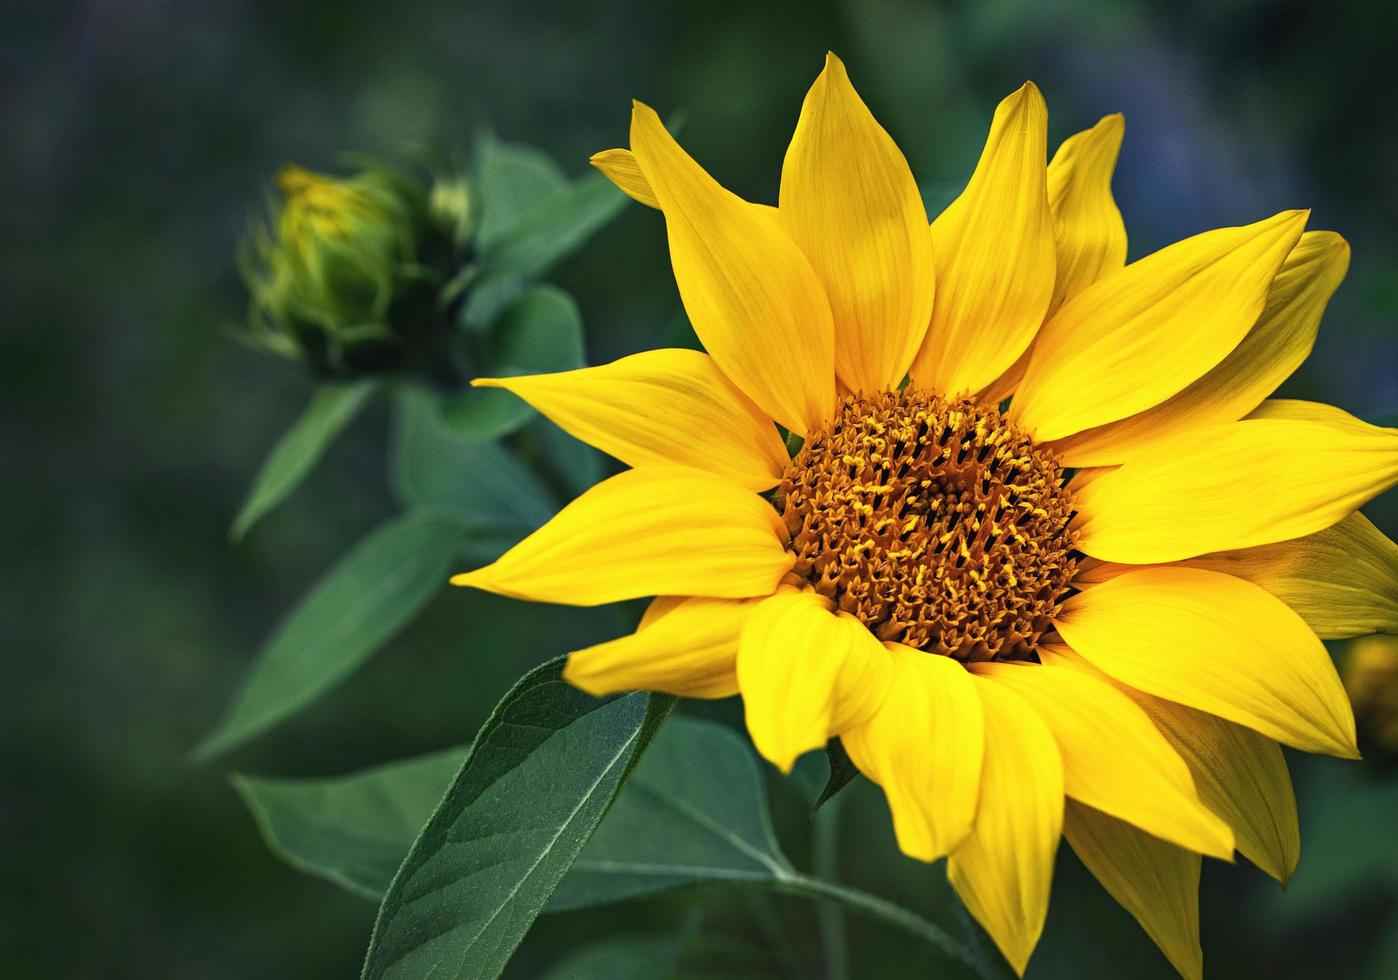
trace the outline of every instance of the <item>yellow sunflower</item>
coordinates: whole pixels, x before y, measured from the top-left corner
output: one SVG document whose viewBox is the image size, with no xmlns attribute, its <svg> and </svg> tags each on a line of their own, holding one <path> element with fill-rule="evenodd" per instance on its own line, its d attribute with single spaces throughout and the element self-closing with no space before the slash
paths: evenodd
<svg viewBox="0 0 1398 980">
<path fill-rule="evenodd" d="M 1118 115 L 1068 139 L 1046 165 L 1046 103 L 1031 83 L 1001 102 L 967 188 L 931 225 L 907 162 L 831 56 L 806 98 L 782 170 L 778 208 L 749 203 L 725 190 L 680 148 L 648 106 L 634 105 L 629 150 L 607 150 L 592 161 L 630 195 L 663 212 L 679 295 L 706 352 L 660 349 L 570 373 L 476 381 L 513 391 L 563 428 L 632 467 L 584 494 L 495 563 L 452 581 L 523 599 L 585 606 L 656 595 L 635 634 L 571 654 L 566 679 L 594 695 L 637 688 L 711 699 L 741 694 L 754 746 L 781 770 L 834 736 L 886 795 L 900 849 L 922 862 L 946 858 L 950 882 L 1017 971 L 1022 972 L 1042 930 L 1060 835 L 1187 977 L 1201 975 L 1196 902 L 1201 854 L 1231 860 L 1235 849 L 1285 883 L 1299 857 L 1295 801 L 1279 744 L 1344 757 L 1356 756 L 1352 710 L 1321 639 L 1396 629 L 1394 546 L 1355 510 L 1398 479 L 1398 435 L 1316 403 L 1264 400 L 1309 354 L 1323 309 L 1348 267 L 1348 245 L 1334 232 L 1304 232 L 1305 210 L 1196 235 L 1127 265 L 1125 229 L 1109 188 L 1124 126 Z"/>
</svg>

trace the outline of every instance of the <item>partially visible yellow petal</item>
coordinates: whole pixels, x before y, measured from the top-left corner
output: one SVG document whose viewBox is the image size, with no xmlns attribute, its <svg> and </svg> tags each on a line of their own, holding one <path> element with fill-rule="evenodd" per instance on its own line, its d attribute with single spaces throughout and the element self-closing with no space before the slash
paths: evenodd
<svg viewBox="0 0 1398 980">
<path fill-rule="evenodd" d="M 755 491 L 765 491 L 777 483 L 790 460 L 774 423 L 728 380 L 706 353 L 682 349 L 661 349 L 636 354 L 603 366 L 551 374 L 475 380 L 472 385 L 503 388 L 515 393 L 569 433 L 632 466 L 654 463 L 673 463 L 708 470 Z"/>
<path fill-rule="evenodd" d="M 899 846 L 908 857 L 930 862 L 945 856 L 967 836 L 976 813 L 985 740 L 982 705 L 967 671 L 952 658 L 928 654 L 897 644 L 888 644 L 894 672 L 881 708 L 865 722 L 842 733 L 842 742 L 858 769 L 885 790 Z"/>
<path fill-rule="evenodd" d="M 587 606 L 652 595 L 689 595 L 722 598 L 744 598 L 770 595 L 795 561 L 783 546 L 788 532 L 770 503 L 728 480 L 688 467 L 658 464 L 621 473 L 586 491 L 542 527 L 489 566 L 452 577 L 452 584 L 474 587 L 520 599 Z"/>
<path fill-rule="evenodd" d="M 1068 466 L 1094 466 L 1124 462 L 1153 452 L 1158 441 L 1206 424 L 1238 420 L 1251 411 L 1303 362 L 1312 349 L 1326 305 L 1344 277 L 1349 263 L 1349 248 L 1344 239 L 1331 231 L 1305 232 L 1271 284 L 1262 314 L 1242 342 L 1212 370 L 1178 394 L 1139 414 L 1073 435 L 1052 445 Z"/>
<path fill-rule="evenodd" d="M 1070 799 L 1065 810 L 1064 835 L 1082 862 L 1117 902 L 1127 909 L 1186 980 L 1202 980 L 1203 958 L 1198 925 L 1198 902 L 1201 856 L 1154 837 L 1131 825 Z"/>
<path fill-rule="evenodd" d="M 835 370 L 849 388 L 871 394 L 891 388 L 904 377 L 927 329 L 933 298 L 932 244 L 921 195 L 904 156 L 855 91 L 840 60 L 832 53 L 807 96 L 781 172 L 780 211 L 783 225 L 806 254 L 825 285 L 835 322 Z"/>
<path fill-rule="evenodd" d="M 1380 428 L 1364 421 L 1333 405 L 1296 399 L 1267 399 L 1259 404 L 1247 415 L 1247 419 L 1264 419 L 1318 422 L 1348 428 L 1373 430 Z"/>
<path fill-rule="evenodd" d="M 1123 220 L 1111 191 L 1111 183 L 1124 132 L 1124 119 L 1120 113 L 1103 117 L 1094 127 L 1064 140 L 1047 169 L 1048 200 L 1052 216 L 1056 253 L 1057 276 L 1050 308 L 1050 313 L 1091 284 L 1124 266 L 1127 249 L 1127 235 Z"/>
<path fill-rule="evenodd" d="M 1066 793 L 1071 797 L 1190 850 L 1229 860 L 1234 852 L 1233 834 L 1225 822 L 1200 802 L 1189 769 L 1140 707 L 1111 684 L 1066 666 L 1000 663 L 973 664 L 972 672 L 1010 688 L 1032 706 L 1055 735 L 1062 757 Z"/>
<path fill-rule="evenodd" d="M 891 656 L 863 624 L 848 614 L 832 612 L 829 601 L 811 591 L 785 591 L 759 602 L 743 627 L 736 666 L 738 683 L 743 695 L 747 728 L 758 751 L 781 770 L 788 773 L 799 754 L 824 746 L 830 737 L 871 717 L 881 706 L 892 674 Z"/>
<path fill-rule="evenodd" d="M 1299 861 L 1300 845 L 1297 806 L 1287 766 L 1278 743 L 1246 727 L 1184 705 L 1153 696 L 1109 678 L 1066 647 L 1056 645 L 1040 651 L 1045 663 L 1069 667 L 1114 684 L 1143 709 L 1190 769 L 1200 799 L 1233 827 L 1238 851 L 1285 886 Z"/>
<path fill-rule="evenodd" d="M 701 342 L 727 376 L 771 417 L 801 436 L 817 428 L 832 415 L 834 404 L 834 336 L 829 302 L 813 267 L 778 223 L 720 186 L 678 146 L 650 107 L 635 103 L 630 141 L 638 163 L 665 215 L 673 269 L 685 309 Z"/>
<path fill-rule="evenodd" d="M 621 190 L 634 200 L 649 207 L 659 209 L 660 205 L 633 154 L 628 149 L 619 148 L 601 151 L 592 155 L 589 161 L 591 165 L 603 173 Z"/>
<path fill-rule="evenodd" d="M 1182 567 L 1152 567 L 1124 573 L 1075 595 L 1065 602 L 1054 625 L 1067 645 L 1104 673 L 1139 690 L 1232 720 L 1293 747 L 1344 757 L 1356 758 L 1354 718 L 1332 661 L 1318 638 L 1294 612 L 1260 586 L 1217 572 Z"/>
<path fill-rule="evenodd" d="M 985 713 L 985 751 L 979 807 L 972 832 L 948 859 L 948 877 L 969 912 L 985 928 L 1016 972 L 1022 975 L 1043 928 L 1050 894 L 1054 862 L 1062 827 L 1065 800 L 1063 766 L 1055 739 L 1038 713 L 1007 687 L 973 676 Z"/>
<path fill-rule="evenodd" d="M 1262 312 L 1270 284 L 1302 232 L 1308 212 L 1294 210 L 1248 226 L 1210 231 L 1164 248 L 1093 284 L 1063 305 L 1038 333 L 1030 362 L 1009 414 L 1039 441 L 1054 440 L 1143 411 L 1172 396 L 1213 368 L 1239 344 Z"/>
<path fill-rule="evenodd" d="M 726 698 L 738 692 L 735 664 L 741 630 L 756 601 L 666 596 L 653 600 L 636 633 L 570 653 L 563 672 L 564 680 L 597 697 L 621 691 L 646 690 L 697 698 Z"/>
<path fill-rule="evenodd" d="M 1264 417 L 1206 426 L 1158 445 L 1153 453 L 1106 472 L 1085 485 L 1074 484 L 1079 549 L 1103 560 L 1137 564 L 1174 561 L 1211 552 L 1251 547 L 1301 537 L 1331 526 L 1398 481 L 1398 430 L 1378 428 L 1351 418 L 1345 424 Z"/>
<path fill-rule="evenodd" d="M 1323 639 L 1343 639 L 1377 632 L 1398 633 L 1398 544 L 1388 538 L 1358 511 L 1330 527 L 1301 538 L 1250 548 L 1218 552 L 1189 559 L 1179 564 L 1227 573 L 1254 582 L 1284 601 Z"/>
<path fill-rule="evenodd" d="M 982 155 L 966 189 L 931 225 L 936 275 L 936 293 L 929 330 L 910 371 L 916 383 L 951 397 L 983 390 L 1010 368 L 1029 345 L 1042 322 L 1052 296 L 1055 277 L 1054 239 L 1046 185 L 1046 140 L 1047 110 L 1041 93 L 1029 82 L 998 105 Z"/>
</svg>

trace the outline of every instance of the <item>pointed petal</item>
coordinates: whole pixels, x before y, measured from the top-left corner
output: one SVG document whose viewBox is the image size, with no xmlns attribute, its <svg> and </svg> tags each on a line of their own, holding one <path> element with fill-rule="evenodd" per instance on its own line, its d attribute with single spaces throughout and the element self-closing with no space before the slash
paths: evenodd
<svg viewBox="0 0 1398 980">
<path fill-rule="evenodd" d="M 740 632 L 756 601 L 666 596 L 653 600 L 636 633 L 570 653 L 562 675 L 566 681 L 596 697 L 622 691 L 649 690 L 696 698 L 726 698 L 739 692 L 735 667 Z"/>
<path fill-rule="evenodd" d="M 831 612 L 829 601 L 810 591 L 784 591 L 759 602 L 743 627 L 737 660 L 737 680 L 743 695 L 747 728 L 758 751 L 781 770 L 788 773 L 799 754 L 825 745 L 828 739 L 850 725 L 861 723 L 876 711 L 882 701 L 892 673 L 891 655 L 856 618 Z"/>
<path fill-rule="evenodd" d="M 1074 486 L 1079 550 L 1100 559 L 1137 564 L 1174 561 L 1216 551 L 1251 547 L 1301 537 L 1331 526 L 1398 481 L 1398 429 L 1384 429 L 1350 418 L 1343 424 L 1282 418 L 1259 418 L 1202 427 L 1156 447 L 1155 452 L 1102 474 L 1084 486 Z"/>
<path fill-rule="evenodd" d="M 1080 859 L 1114 899 L 1135 917 L 1141 926 L 1186 980 L 1202 980 L 1203 956 L 1199 937 L 1198 902 L 1201 856 L 1151 836 L 1133 826 L 1070 799 L 1065 811 L 1064 834 Z"/>
<path fill-rule="evenodd" d="M 1072 668 L 1112 684 L 1138 704 L 1189 767 L 1200 799 L 1234 829 L 1238 851 L 1285 886 L 1299 861 L 1300 841 L 1296 802 L 1287 766 L 1278 743 L 1244 726 L 1187 706 L 1150 695 L 1108 677 L 1067 647 L 1053 646 L 1040 651 L 1045 663 Z"/>
<path fill-rule="evenodd" d="M 776 222 L 721 187 L 678 146 L 652 110 L 638 102 L 633 111 L 631 143 L 640 166 L 665 215 L 673 268 L 683 303 L 698 336 L 725 374 L 761 408 L 788 429 L 804 436 L 831 416 L 834 403 L 834 337 L 829 303 L 811 264 Z"/>
<path fill-rule="evenodd" d="M 1292 210 L 1249 226 L 1210 231 L 1158 251 L 1093 284 L 1061 307 L 1037 334 L 1034 353 L 1010 411 L 1010 417 L 1041 441 L 1054 440 L 1140 412 L 1174 395 L 1218 364 L 1243 339 L 1262 311 L 1271 282 L 1301 234 L 1308 212 Z"/>
<path fill-rule="evenodd" d="M 621 473 L 588 490 L 542 527 L 489 566 L 453 577 L 452 583 L 528 600 L 587 606 L 658 594 L 742 598 L 770 595 L 794 561 L 783 545 L 788 533 L 776 512 L 767 501 L 725 479 L 688 467 L 659 464 Z"/>
<path fill-rule="evenodd" d="M 757 492 L 773 487 L 790 461 L 780 435 L 769 419 L 727 379 L 706 353 L 682 349 L 660 349 L 633 355 L 603 366 L 550 374 L 477 380 L 472 385 L 503 388 L 513 392 L 572 435 L 634 467 L 654 463 L 672 463 L 707 470 Z"/>
<path fill-rule="evenodd" d="M 621 190 L 634 200 L 649 207 L 659 209 L 660 205 L 631 150 L 620 148 L 601 151 L 592 155 L 589 161 L 591 165 L 603 173 Z"/>
<path fill-rule="evenodd" d="M 948 877 L 969 912 L 985 928 L 1016 972 L 1022 975 L 1043 928 L 1051 887 L 1054 861 L 1061 832 L 1065 798 L 1063 767 L 1054 737 L 1038 714 L 1008 687 L 973 676 L 985 713 L 985 752 L 979 808 L 972 832 L 948 860 Z"/>
<path fill-rule="evenodd" d="M 1054 239 L 1046 185 L 1046 140 L 1047 110 L 1041 93 L 1029 82 L 998 105 L 982 155 L 966 189 L 931 225 L 936 275 L 936 295 L 927 336 L 910 370 L 915 382 L 950 397 L 980 391 L 1001 376 L 1030 344 L 1048 309 L 1055 278 Z"/>
<path fill-rule="evenodd" d="M 853 390 L 873 393 L 892 388 L 904 377 L 927 329 L 933 298 L 932 245 L 922 198 L 904 156 L 855 91 L 840 60 L 829 53 L 824 69 L 807 94 L 782 170 L 780 209 L 783 226 L 806 254 L 825 285 L 835 324 L 835 366 L 840 378 Z"/>
<path fill-rule="evenodd" d="M 1120 113 L 1103 117 L 1094 127 L 1064 140 L 1047 169 L 1048 199 L 1052 216 L 1056 253 L 1057 276 L 1050 311 L 1106 275 L 1123 268 L 1127 251 L 1127 236 L 1123 220 L 1111 191 L 1111 182 L 1124 132 L 1124 118 Z"/>
<path fill-rule="evenodd" d="M 842 742 L 858 769 L 885 790 L 900 850 L 911 858 L 931 862 L 947 854 L 967 836 L 976 812 L 984 745 L 983 710 L 969 674 L 952 658 L 923 653 L 898 644 L 889 644 L 894 673 L 881 708 L 865 722 L 843 733 Z"/>
<path fill-rule="evenodd" d="M 1187 766 L 1152 723 L 1144 711 L 1111 684 L 1067 667 L 1029 664 L 987 663 L 972 666 L 973 673 L 1008 687 L 1030 704 L 1053 732 L 1062 756 L 1066 794 L 1081 802 L 1133 824 L 1144 831 L 1194 851 L 1230 861 L 1234 850 L 1233 831 L 1201 802 Z"/>
<path fill-rule="evenodd" d="M 1250 548 L 1212 553 L 1183 561 L 1182 565 L 1222 572 L 1254 582 L 1284 601 L 1323 639 L 1344 639 L 1377 632 L 1398 633 L 1398 544 L 1388 538 L 1358 511 L 1330 527 L 1301 538 Z"/>
<path fill-rule="evenodd" d="M 1210 423 L 1234 421 L 1246 415 L 1295 371 L 1310 353 L 1327 303 L 1343 279 L 1349 265 L 1349 247 L 1342 237 L 1332 232 L 1305 232 L 1271 284 L 1262 314 L 1242 342 L 1212 370 L 1178 394 L 1137 415 L 1081 432 L 1053 444 L 1068 466 L 1095 466 L 1123 462 L 1152 453 L 1158 441 Z"/>
<path fill-rule="evenodd" d="M 1055 625 L 1064 641 L 1091 664 L 1117 680 L 1145 692 L 1227 718 L 1298 749 L 1356 758 L 1354 719 L 1332 661 L 1317 637 L 1294 612 L 1260 586 L 1216 572 L 1181 567 L 1151 567 L 1125 573 L 1077 594 L 1065 602 Z"/>
</svg>

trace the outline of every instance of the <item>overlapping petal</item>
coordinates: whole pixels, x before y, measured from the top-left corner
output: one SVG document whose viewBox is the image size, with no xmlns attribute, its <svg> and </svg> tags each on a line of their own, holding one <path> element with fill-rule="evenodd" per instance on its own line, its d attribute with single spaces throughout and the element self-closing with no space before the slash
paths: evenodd
<svg viewBox="0 0 1398 980">
<path fill-rule="evenodd" d="M 603 173 L 621 190 L 634 200 L 649 207 L 659 209 L 660 204 L 644 175 L 633 153 L 629 149 L 617 148 L 606 150 L 593 154 L 589 161 L 591 165 Z"/>
<path fill-rule="evenodd" d="M 810 262 L 776 222 L 723 188 L 680 148 L 650 108 L 637 102 L 632 115 L 631 149 L 665 216 L 673 269 L 684 306 L 697 335 L 724 373 L 762 409 L 788 429 L 804 435 L 830 417 L 834 402 L 834 334 L 829 302 Z"/>
<path fill-rule="evenodd" d="M 1064 835 L 1082 862 L 1119 904 L 1128 910 L 1186 980 L 1201 980 L 1203 973 L 1203 955 L 1199 937 L 1198 904 L 1201 856 L 1152 836 L 1131 825 L 1070 799 L 1065 809 Z"/>
<path fill-rule="evenodd" d="M 664 596 L 653 600 L 635 633 L 570 653 L 563 672 L 564 680 L 595 696 L 633 690 L 649 690 L 696 698 L 726 698 L 739 692 L 735 668 L 740 633 L 756 601 Z"/>
<path fill-rule="evenodd" d="M 1260 586 L 1217 572 L 1181 567 L 1150 567 L 1123 573 L 1074 595 L 1065 602 L 1055 624 L 1063 640 L 1089 663 L 1127 686 L 1243 724 L 1271 738 L 1304 750 L 1356 758 L 1354 717 L 1333 664 L 1319 639 L 1294 612 Z"/>
<path fill-rule="evenodd" d="M 1291 210 L 1248 226 L 1210 231 L 1166 247 L 1093 284 L 1063 305 L 1037 334 L 1033 353 L 1009 415 L 1040 441 L 1055 440 L 1138 413 L 1179 392 L 1215 366 L 1237 346 L 1261 314 L 1271 282 L 1302 233 L 1309 212 Z"/>
<path fill-rule="evenodd" d="M 1233 833 L 1222 819 L 1201 803 L 1188 768 L 1141 708 L 1111 684 L 1066 666 L 999 663 L 974 664 L 971 670 L 992 682 L 1005 685 L 1030 704 L 1052 731 L 1062 756 L 1066 794 L 1075 799 L 1136 826 L 1153 835 L 1198 852 L 1230 860 L 1234 849 Z"/>
<path fill-rule="evenodd" d="M 1123 267 L 1127 251 L 1127 235 L 1124 223 L 1111 191 L 1111 183 L 1124 133 L 1124 118 L 1119 113 L 1103 117 L 1093 128 L 1077 133 L 1062 143 L 1047 168 L 1047 188 L 1055 242 L 1057 277 L 1049 309 L 1050 313 L 1097 281 Z"/>
<path fill-rule="evenodd" d="M 967 909 L 987 931 L 1016 972 L 1022 975 L 1041 933 L 1047 911 L 1055 857 L 1062 828 L 1065 799 L 1063 765 L 1056 742 L 1043 720 L 1023 699 L 1003 685 L 972 676 L 985 713 L 985 750 L 979 806 L 972 831 L 948 859 L 948 877 Z"/>
<path fill-rule="evenodd" d="M 1011 367 L 1028 346 L 1042 322 L 1053 293 L 1055 274 L 1055 245 L 1046 184 L 1046 140 L 1047 110 L 1041 93 L 1029 82 L 998 105 L 981 158 L 965 190 L 931 225 L 936 277 L 936 294 L 927 335 L 910 371 L 915 382 L 950 397 L 982 391 Z"/>
<path fill-rule="evenodd" d="M 856 618 L 832 612 L 828 600 L 810 591 L 785 590 L 758 603 L 743 628 L 737 660 L 737 680 L 743 696 L 747 728 L 758 751 L 781 770 L 788 773 L 799 754 L 824 746 L 830 737 L 871 717 L 881 706 L 893 671 L 890 654 Z"/>
<path fill-rule="evenodd" d="M 794 561 L 784 547 L 787 531 L 770 503 L 728 480 L 690 467 L 657 464 L 621 473 L 586 491 L 541 528 L 489 566 L 453 577 L 452 583 L 528 600 L 587 606 L 652 595 L 687 595 L 726 598 L 744 598 L 771 595 Z"/>
<path fill-rule="evenodd" d="M 824 69 L 808 93 L 783 166 L 779 205 L 782 223 L 807 256 L 824 283 L 833 314 L 835 331 L 835 366 L 841 380 L 852 390 L 874 393 L 895 385 L 904 377 L 927 329 L 933 298 L 932 244 L 922 198 L 904 156 L 853 88 L 841 60 L 829 54 Z"/>
<path fill-rule="evenodd" d="M 1312 349 L 1325 307 L 1345 276 L 1349 262 L 1349 248 L 1344 239 L 1331 231 L 1305 232 L 1271 284 L 1263 312 L 1241 343 L 1208 373 L 1176 395 L 1139 414 L 1071 436 L 1052 445 L 1068 466 L 1097 466 L 1123 462 L 1152 453 L 1158 441 L 1210 423 L 1236 421 L 1254 409 L 1304 361 Z"/>
<path fill-rule="evenodd" d="M 967 836 L 976 813 L 985 743 L 984 712 L 970 676 L 959 663 L 947 657 L 929 655 L 898 644 L 889 644 L 893 674 L 881 707 L 868 720 L 845 731 L 841 740 L 858 769 L 883 788 L 889 804 L 900 849 L 910 857 L 931 862 L 947 854 Z"/>
<path fill-rule="evenodd" d="M 1202 427 L 1157 446 L 1157 451 L 1106 472 L 1085 485 L 1074 484 L 1078 521 L 1078 546 L 1085 553 L 1105 560 L 1138 564 L 1175 561 L 1211 552 L 1252 547 L 1301 537 L 1334 525 L 1398 480 L 1398 430 L 1372 426 L 1332 409 L 1334 422 L 1276 417 L 1254 418 Z"/>
<path fill-rule="evenodd" d="M 477 380 L 472 385 L 503 388 L 518 395 L 570 434 L 634 467 L 652 463 L 673 463 L 708 470 L 756 492 L 774 487 L 789 461 L 782 439 L 771 420 L 731 383 L 706 353 L 682 349 L 659 349 L 633 355 L 603 366 L 550 374 Z"/>
</svg>

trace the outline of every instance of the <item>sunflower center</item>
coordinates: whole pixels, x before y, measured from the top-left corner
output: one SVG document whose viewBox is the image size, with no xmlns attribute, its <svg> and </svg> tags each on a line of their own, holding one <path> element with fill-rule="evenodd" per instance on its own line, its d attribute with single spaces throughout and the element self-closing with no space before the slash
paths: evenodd
<svg viewBox="0 0 1398 980">
<path fill-rule="evenodd" d="M 790 464 L 774 498 L 790 532 L 796 573 L 883 639 L 967 661 L 1029 657 L 1067 591 L 1077 560 L 1069 530 L 1073 504 L 1059 462 L 996 411 L 967 401 L 955 402 L 909 387 L 900 391 L 846 399 L 832 424 L 810 436 Z"/>
</svg>

